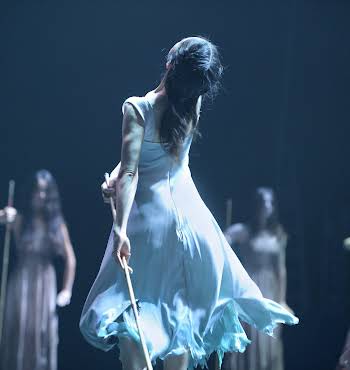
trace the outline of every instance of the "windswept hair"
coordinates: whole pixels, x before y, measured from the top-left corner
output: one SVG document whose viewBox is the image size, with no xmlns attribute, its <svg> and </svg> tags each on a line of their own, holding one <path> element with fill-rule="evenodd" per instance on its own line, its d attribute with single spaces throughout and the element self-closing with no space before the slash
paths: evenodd
<svg viewBox="0 0 350 370">
<path fill-rule="evenodd" d="M 273 189 L 268 187 L 258 187 L 255 191 L 252 197 L 251 202 L 250 209 L 251 215 L 251 219 L 250 223 L 252 228 L 253 233 L 259 232 L 259 218 L 261 210 L 264 204 L 264 199 L 267 195 L 271 197 L 274 208 L 272 213 L 266 220 L 266 229 L 278 237 L 282 237 L 285 233 L 284 229 L 279 219 L 278 203 L 276 197 L 275 193 Z"/>
<path fill-rule="evenodd" d="M 165 87 L 169 103 L 169 105 L 162 119 L 160 130 L 160 138 L 167 150 L 176 157 L 179 153 L 180 148 L 188 134 L 198 134 L 198 121 L 196 107 L 199 96 L 213 98 L 216 94 L 220 86 L 220 81 L 223 71 L 218 50 L 216 46 L 206 39 L 202 37 L 190 37 L 182 40 L 171 49 L 167 57 L 168 69 L 165 76 Z"/>
</svg>

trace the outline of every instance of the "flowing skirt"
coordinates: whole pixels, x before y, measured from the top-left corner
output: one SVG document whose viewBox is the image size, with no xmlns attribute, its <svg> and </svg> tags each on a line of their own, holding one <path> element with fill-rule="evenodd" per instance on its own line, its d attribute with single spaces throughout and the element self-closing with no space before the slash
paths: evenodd
<svg viewBox="0 0 350 370">
<path fill-rule="evenodd" d="M 134 271 L 132 280 L 139 307 L 141 326 L 144 332 L 151 360 L 162 359 L 171 354 L 181 354 L 189 350 L 190 356 L 190 368 L 200 365 L 204 366 L 211 353 L 217 351 L 221 362 L 224 353 L 234 351 L 243 352 L 250 342 L 241 324 L 241 320 L 269 335 L 273 335 L 273 330 L 278 323 L 296 324 L 299 320 L 274 301 L 264 298 L 256 285 L 250 278 L 226 240 L 215 220 L 200 197 L 190 176 L 184 176 L 174 184 L 170 180 L 157 183 L 152 187 L 139 181 L 138 188 L 128 224 L 128 235 L 132 245 L 130 264 Z M 121 269 L 111 256 L 113 245 L 113 234 L 111 233 L 100 270 L 86 301 L 80 323 L 81 332 L 91 344 L 106 351 L 114 347 L 121 336 L 128 336 L 139 342 L 139 338 L 130 305 L 126 283 Z"/>
</svg>

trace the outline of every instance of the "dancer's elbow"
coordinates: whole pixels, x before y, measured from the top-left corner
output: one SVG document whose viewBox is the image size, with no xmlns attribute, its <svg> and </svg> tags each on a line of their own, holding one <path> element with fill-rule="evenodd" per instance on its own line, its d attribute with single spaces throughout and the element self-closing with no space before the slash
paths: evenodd
<svg viewBox="0 0 350 370">
<path fill-rule="evenodd" d="M 137 179 L 138 175 L 138 173 L 137 168 L 125 167 L 123 168 L 121 168 L 119 174 L 119 178 L 124 177 L 132 180 Z"/>
</svg>

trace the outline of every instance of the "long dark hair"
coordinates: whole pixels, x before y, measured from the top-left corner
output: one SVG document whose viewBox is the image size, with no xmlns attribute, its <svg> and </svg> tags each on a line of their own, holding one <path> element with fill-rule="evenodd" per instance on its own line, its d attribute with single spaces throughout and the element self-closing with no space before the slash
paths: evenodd
<svg viewBox="0 0 350 370">
<path fill-rule="evenodd" d="M 266 202 L 266 197 L 270 198 L 271 205 L 272 209 L 271 213 L 267 217 L 265 214 L 265 223 L 264 228 L 272 233 L 278 237 L 282 237 L 285 233 L 279 219 L 278 204 L 275 193 L 273 189 L 268 187 L 258 187 L 254 192 L 251 202 L 250 209 L 250 225 L 254 234 L 260 231 L 261 223 L 262 212 Z"/>
<path fill-rule="evenodd" d="M 40 213 L 45 224 L 50 241 L 56 244 L 58 240 L 59 229 L 64 221 L 62 213 L 60 197 L 56 181 L 49 171 L 43 169 L 36 172 L 30 179 L 27 184 L 23 197 L 23 210 L 22 208 L 23 221 L 21 229 L 22 232 L 31 232 L 34 228 L 33 221 L 36 212 Z M 40 191 L 45 192 L 45 197 L 39 205 L 35 206 L 35 198 Z M 45 184 L 44 188 L 40 188 L 41 184 Z"/>
<path fill-rule="evenodd" d="M 218 90 L 220 85 L 220 80 L 223 70 L 217 47 L 205 38 L 201 37 L 190 37 L 182 40 L 173 47 L 168 54 L 167 59 L 167 71 L 164 77 L 164 84 L 168 99 L 169 105 L 162 119 L 160 130 L 160 137 L 162 142 L 168 151 L 175 156 L 177 156 L 180 148 L 186 137 L 191 133 L 198 134 L 196 106 L 199 97 L 214 97 Z"/>
</svg>

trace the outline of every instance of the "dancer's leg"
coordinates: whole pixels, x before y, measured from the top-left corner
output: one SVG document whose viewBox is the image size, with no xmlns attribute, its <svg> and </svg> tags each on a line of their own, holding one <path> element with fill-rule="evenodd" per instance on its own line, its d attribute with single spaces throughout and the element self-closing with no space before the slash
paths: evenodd
<svg viewBox="0 0 350 370">
<path fill-rule="evenodd" d="M 189 355 L 188 352 L 181 355 L 171 355 L 165 358 L 164 363 L 164 370 L 187 370 L 188 366 L 189 359 Z"/>
<path fill-rule="evenodd" d="M 141 346 L 131 339 L 127 338 L 120 338 L 119 342 L 120 354 L 120 361 L 122 362 L 122 366 L 123 370 L 141 370 L 146 369 L 146 364 Z"/>
</svg>

